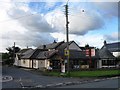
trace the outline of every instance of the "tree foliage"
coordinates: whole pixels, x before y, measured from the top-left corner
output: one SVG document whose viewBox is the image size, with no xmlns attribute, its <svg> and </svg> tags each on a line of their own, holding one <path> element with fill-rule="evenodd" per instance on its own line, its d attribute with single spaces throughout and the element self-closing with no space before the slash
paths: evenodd
<svg viewBox="0 0 120 90">
<path fill-rule="evenodd" d="M 21 48 L 17 47 L 11 46 L 13 47 L 9 47 L 5 49 L 8 51 L 9 58 L 7 62 L 7 64 L 13 64 L 14 63 L 15 53 L 19 52 L 21 50 L 19 49 Z"/>
<path fill-rule="evenodd" d="M 10 58 L 9 57 L 8 53 L 2 53 L 2 60 L 6 60 Z"/>
</svg>

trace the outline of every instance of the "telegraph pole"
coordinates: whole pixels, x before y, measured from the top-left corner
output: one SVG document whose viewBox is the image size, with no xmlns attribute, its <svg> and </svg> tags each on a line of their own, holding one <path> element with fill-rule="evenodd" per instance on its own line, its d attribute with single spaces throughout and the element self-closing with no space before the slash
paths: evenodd
<svg viewBox="0 0 120 90">
<path fill-rule="evenodd" d="M 69 37 L 68 33 L 69 35 L 68 26 L 69 22 L 68 19 L 68 2 L 65 6 L 65 10 L 66 18 L 66 34 L 67 46 L 67 72 L 69 76 L 69 70 L 70 72 L 69 68 L 69 64 L 70 62 L 69 59 Z"/>
<path fill-rule="evenodd" d="M 15 61 L 15 43 L 14 41 L 14 46 L 13 51 L 14 55 L 13 56 L 13 62 L 14 60 L 13 64 Z"/>
</svg>

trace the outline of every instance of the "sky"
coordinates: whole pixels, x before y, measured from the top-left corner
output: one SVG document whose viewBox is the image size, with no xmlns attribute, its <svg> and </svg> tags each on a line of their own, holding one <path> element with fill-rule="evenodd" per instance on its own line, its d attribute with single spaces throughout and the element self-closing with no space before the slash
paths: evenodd
<svg viewBox="0 0 120 90">
<path fill-rule="evenodd" d="M 6 48 L 9 47 L 13 46 L 15 41 L 17 47 L 24 48 L 28 47 L 27 46 L 31 48 L 35 48 L 39 46 L 40 45 L 51 43 L 55 40 L 58 42 L 62 41 L 66 41 L 66 29 L 65 6 L 67 2 L 67 0 L 19 0 L 0 0 L 0 48 L 0 52 L 6 52 Z M 75 40 L 74 41 L 80 46 L 84 46 L 87 44 L 94 47 L 101 48 L 103 44 L 104 40 L 106 40 L 108 44 L 109 43 L 118 42 L 119 38 L 118 33 L 119 35 L 118 26 L 118 17 L 119 19 L 118 12 L 118 1 L 120 0 L 69 0 L 68 5 L 69 17 L 68 15 L 69 25 L 69 41 Z"/>
</svg>

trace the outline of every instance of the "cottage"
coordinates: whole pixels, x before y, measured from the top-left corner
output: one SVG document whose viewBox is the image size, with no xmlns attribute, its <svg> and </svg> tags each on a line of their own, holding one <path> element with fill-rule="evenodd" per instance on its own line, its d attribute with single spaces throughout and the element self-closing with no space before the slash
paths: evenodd
<svg viewBox="0 0 120 90">
<path fill-rule="evenodd" d="M 64 64 L 64 62 L 66 58 L 66 55 L 65 57 L 64 53 L 67 47 L 67 43 L 63 41 L 61 42 L 57 42 L 59 43 L 55 42 L 51 43 L 52 44 L 41 45 L 37 48 L 34 50 L 30 50 L 26 52 L 25 53 L 25 49 L 23 54 L 22 50 L 18 53 L 17 54 L 16 60 L 15 61 L 15 65 L 18 66 L 29 68 L 44 69 L 42 68 L 51 69 L 49 68 L 56 69 L 60 69 L 62 64 Z M 69 41 L 70 57 L 71 62 L 76 63 L 74 62 L 78 62 L 78 59 L 83 58 L 85 58 L 80 56 L 83 56 L 81 51 L 82 51 L 78 45 L 73 41 L 71 41 L 70 43 Z M 74 64 L 72 67 L 76 67 Z M 20 58 L 17 57 L 20 56 Z M 19 62 L 19 63 L 16 62 L 20 61 Z M 79 51 L 79 55 L 78 53 Z M 73 60 L 75 61 L 72 61 Z"/>
<path fill-rule="evenodd" d="M 24 67 L 29 68 L 42 69 L 40 70 L 47 69 L 61 69 L 61 67 L 65 66 L 66 70 L 67 64 L 67 57 L 65 51 L 66 53 L 67 47 L 67 42 L 61 41 L 63 42 L 56 42 L 54 41 L 53 43 L 44 45 L 41 45 L 37 48 L 35 50 L 31 49 L 24 49 L 17 53 L 16 52 L 16 57 L 14 65 Z M 70 41 L 69 44 L 69 65 L 70 63 L 69 68 L 72 69 L 79 69 L 96 68 L 116 67 L 116 60 L 114 55 L 112 55 L 112 54 L 105 45 L 99 50 L 94 47 L 79 47 L 74 41 Z"/>
<path fill-rule="evenodd" d="M 109 54 L 110 57 L 111 55 L 110 60 L 112 57 L 112 61 L 107 60 L 109 61 L 104 60 L 106 61 L 102 61 L 108 65 L 108 63 L 112 65 L 106 66 L 109 67 L 119 67 L 120 65 L 120 60 L 116 58 L 120 56 L 120 50 L 119 45 L 120 47 L 120 42 L 110 43 L 106 43 L 108 42 L 104 41 L 104 44 L 102 48 L 100 49 L 106 48 L 108 50 L 106 51 L 112 54 L 112 55 Z M 114 60 L 113 58 L 114 56 Z M 106 57 L 107 57 L 107 56 L 106 55 Z"/>
<path fill-rule="evenodd" d="M 99 59 L 100 57 L 99 64 L 99 68 L 107 68 L 116 67 L 116 60 L 114 56 L 107 48 L 108 47 L 104 47 L 100 49 L 99 52 Z"/>
<path fill-rule="evenodd" d="M 25 55 L 30 55 L 30 51 L 31 52 L 34 50 L 31 48 L 26 48 L 28 49 L 23 49 L 15 54 L 15 61 L 13 65 L 18 66 L 24 65 L 22 64 L 23 60 L 20 58 Z"/>
<path fill-rule="evenodd" d="M 120 56 L 120 47 L 119 49 L 120 45 L 120 42 L 110 43 L 106 43 L 108 42 L 104 41 L 104 44 L 102 48 L 104 47 L 108 47 L 106 48 L 116 57 Z"/>
</svg>

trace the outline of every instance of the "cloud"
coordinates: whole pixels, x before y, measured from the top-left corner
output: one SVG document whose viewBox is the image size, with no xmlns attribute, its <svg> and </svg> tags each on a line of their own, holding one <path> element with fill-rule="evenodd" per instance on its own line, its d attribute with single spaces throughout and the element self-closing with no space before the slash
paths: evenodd
<svg viewBox="0 0 120 90">
<path fill-rule="evenodd" d="M 42 6 L 41 7 L 41 3 L 35 4 L 34 3 L 34 7 L 30 6 L 33 5 L 33 4 L 30 5 L 30 2 L 21 3 L 8 1 L 9 2 L 8 4 L 2 3 L 0 6 L 0 21 L 6 21 L 1 23 L 0 24 L 0 30 L 2 30 L 2 32 L 0 32 L 0 36 L 2 41 L 2 48 L 0 48 L 3 51 L 6 47 L 14 45 L 13 44 L 13 42 L 17 42 L 15 43 L 22 47 L 28 46 L 33 47 L 39 46 L 40 44 L 44 44 L 48 43 L 53 42 L 54 39 L 61 41 L 66 39 L 65 32 L 66 34 L 65 14 L 65 9 L 64 4 L 66 4 L 65 2 L 61 3 L 56 3 L 57 1 L 53 3 L 49 2 L 44 2 L 46 3 Z M 91 0 L 95 2 L 84 3 L 84 4 L 80 2 L 74 3 L 73 2 L 69 3 L 69 22 L 70 40 L 75 40 L 79 45 L 83 45 L 83 46 L 88 43 L 89 44 L 94 46 L 101 47 L 101 43 L 102 44 L 104 39 L 106 39 L 114 41 L 117 36 L 116 34 L 112 35 L 110 34 L 103 37 L 103 33 L 102 35 L 96 34 L 96 33 L 90 36 L 89 33 L 91 31 L 103 29 L 106 18 L 107 19 L 111 20 L 111 18 L 117 17 L 117 8 L 118 8 L 116 3 L 105 3 L 103 2 L 99 3 L 95 0 Z M 84 12 L 85 13 L 81 12 L 83 8 L 86 11 Z"/>
<path fill-rule="evenodd" d="M 29 46 L 30 47 L 35 46 L 33 47 L 38 47 L 40 45 L 46 44 L 54 41 L 55 39 L 48 33 L 41 33 L 35 32 L 37 33 L 33 32 L 35 33 L 27 31 L 23 33 L 18 32 L 20 31 L 13 31 L 15 32 L 8 31 L 10 32 L 3 33 L 2 36 L 2 41 L 5 41 L 1 44 L 3 44 L 2 47 L 3 45 L 4 49 L 7 47 L 14 45 L 13 44 L 13 42 L 17 42 L 15 43 L 21 47 L 21 48 Z"/>
<path fill-rule="evenodd" d="M 26 12 L 22 10 L 21 10 L 18 8 L 13 8 L 9 10 L 8 14 L 11 18 L 16 19 L 16 17 L 18 21 L 19 21 L 22 26 L 31 31 L 38 32 L 54 32 L 54 31 L 50 25 L 49 25 L 44 17 L 45 16 L 43 16 L 40 14 L 31 14 L 30 12 Z"/>
<path fill-rule="evenodd" d="M 13 46 L 13 42 L 16 42 L 17 46 L 20 46 L 22 48 L 27 46 L 32 47 L 36 47 L 40 45 L 48 43 L 53 42 L 55 38 L 53 38 L 50 34 L 50 32 L 54 32 L 50 25 L 49 25 L 44 17 L 44 16 L 36 14 L 35 15 L 31 15 L 29 8 L 27 8 L 27 6 L 14 7 L 14 5 L 11 1 L 8 5 L 11 5 L 8 7 L 9 6 L 4 6 L 4 4 L 0 5 L 1 6 L 0 11 L 1 11 L 0 16 L 1 16 L 0 19 L 1 19 L 0 22 L 0 39 L 1 43 L 0 52 L 4 52 L 6 48 L 10 46 L 10 47 Z"/>
<path fill-rule="evenodd" d="M 106 35 L 104 35 L 104 37 L 107 41 L 112 42 L 119 41 L 120 39 L 120 32 L 114 32 L 114 33 Z"/>
<path fill-rule="evenodd" d="M 83 3 L 79 2 L 69 3 L 69 31 L 71 34 L 84 35 L 88 33 L 90 31 L 97 30 L 101 30 L 103 28 L 108 27 L 104 25 L 107 25 L 106 21 L 104 20 L 108 19 L 110 23 L 112 19 L 113 21 L 115 17 L 116 18 L 117 18 L 118 12 L 118 4 L 117 0 L 115 1 L 117 2 L 106 2 L 102 1 L 98 2 L 95 0 L 92 1 L 94 2 L 86 2 L 88 3 L 81 2 Z M 54 28 L 60 32 L 65 33 L 66 28 L 65 23 L 65 15 L 63 9 L 64 11 L 64 7 L 63 7 L 56 9 L 51 12 L 46 14 L 46 18 L 49 24 L 54 27 Z M 85 12 L 82 12 L 82 10 L 85 10 Z"/>
<path fill-rule="evenodd" d="M 100 15 L 100 14 L 96 12 L 93 10 L 86 9 L 85 12 L 82 12 L 82 11 L 78 13 L 75 13 L 71 15 L 69 15 L 69 23 L 70 21 L 69 26 L 69 30 L 71 34 L 85 35 L 87 32 L 94 30 L 101 29 L 104 25 L 104 21 Z M 66 25 L 65 22 L 65 17 L 64 12 L 61 11 L 61 9 L 56 9 L 58 10 L 54 10 L 53 12 L 46 14 L 46 17 L 49 23 L 50 24 L 57 30 L 60 32 L 63 32 L 64 34 Z"/>
<path fill-rule="evenodd" d="M 56 32 L 62 32 L 62 34 L 65 30 L 65 17 L 64 12 L 60 11 L 62 10 L 58 8 L 59 9 L 55 9 L 55 10 L 51 12 L 46 14 L 45 17 L 48 23 L 56 30 L 58 31 Z M 64 8 L 63 7 L 63 9 L 64 9 Z"/>
<path fill-rule="evenodd" d="M 110 18 L 114 17 L 118 17 L 118 2 L 116 1 L 120 1 L 118 0 L 115 1 L 117 2 L 93 2 L 93 4 L 97 10 L 99 10 L 102 16 L 103 15 L 105 17 L 110 19 Z"/>
<path fill-rule="evenodd" d="M 103 21 L 101 16 L 97 13 L 91 10 L 92 11 L 89 10 L 85 10 L 85 12 L 81 12 L 77 14 L 73 15 L 75 16 L 70 16 L 70 32 L 73 34 L 83 35 L 87 33 L 88 31 L 97 30 L 98 28 L 98 30 L 104 26 L 104 21 Z"/>
<path fill-rule="evenodd" d="M 96 48 L 101 48 L 103 44 L 104 39 L 105 40 L 103 36 L 104 35 L 99 34 L 91 35 L 88 34 L 83 36 L 84 35 L 81 35 L 69 34 L 69 41 L 75 40 L 74 41 L 80 46 L 86 46 L 84 45 L 89 44 L 91 46 L 98 47 Z M 66 34 L 60 33 L 52 33 L 51 35 L 54 37 L 58 39 L 58 41 L 64 41 L 62 40 L 66 41 Z"/>
</svg>

